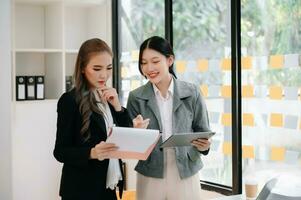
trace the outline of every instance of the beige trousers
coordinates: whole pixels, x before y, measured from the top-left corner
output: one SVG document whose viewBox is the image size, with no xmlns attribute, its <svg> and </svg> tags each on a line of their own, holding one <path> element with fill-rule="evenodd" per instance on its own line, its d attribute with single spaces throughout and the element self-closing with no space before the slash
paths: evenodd
<svg viewBox="0 0 301 200">
<path fill-rule="evenodd" d="M 180 178 L 177 166 L 176 165 L 175 150 L 170 148 L 171 149 L 164 149 L 164 179 L 157 178 L 147 177 L 137 172 L 137 176 L 136 189 L 137 189 L 136 198 L 138 200 L 201 200 L 201 193 L 200 182 L 198 173 L 190 177 L 183 179 Z"/>
</svg>

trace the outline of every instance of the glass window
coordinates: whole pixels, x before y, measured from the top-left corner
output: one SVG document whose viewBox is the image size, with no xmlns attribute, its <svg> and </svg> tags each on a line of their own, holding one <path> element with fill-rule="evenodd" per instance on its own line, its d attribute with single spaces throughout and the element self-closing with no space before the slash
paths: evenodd
<svg viewBox="0 0 301 200">
<path fill-rule="evenodd" d="M 160 0 L 146 0 L 142 1 L 130 0 L 121 0 L 121 31 L 120 35 L 121 37 L 121 58 L 120 62 L 121 70 L 121 92 L 122 104 L 126 105 L 128 95 L 131 90 L 135 89 L 143 84 L 147 81 L 140 73 L 138 69 L 138 62 L 139 48 L 141 43 L 146 39 L 152 36 L 156 35 L 164 37 L 164 1 Z"/>
<path fill-rule="evenodd" d="M 174 45 L 176 57 L 176 70 L 178 78 L 185 81 L 191 82 L 197 85 L 205 98 L 209 116 L 211 129 L 217 133 L 212 139 L 212 143 L 210 152 L 208 156 L 201 156 L 205 166 L 200 172 L 200 179 L 206 181 L 232 186 L 232 180 L 231 127 L 231 34 L 230 11 L 230 0 L 226 1 L 219 1 L 193 0 L 187 1 L 173 0 L 173 23 Z"/>
<path fill-rule="evenodd" d="M 245 182 L 249 179 L 255 179 L 261 187 L 270 178 L 277 176 L 283 176 L 287 180 L 294 181 L 296 173 L 300 174 L 301 166 L 301 136 L 300 132 L 301 126 L 301 103 L 300 98 L 301 78 L 300 63 L 301 45 L 300 41 L 301 35 L 301 1 L 288 0 L 288 1 L 273 0 L 257 1 L 243 0 L 241 7 L 242 65 L 242 120 L 243 130 L 242 135 L 243 177 Z"/>
</svg>

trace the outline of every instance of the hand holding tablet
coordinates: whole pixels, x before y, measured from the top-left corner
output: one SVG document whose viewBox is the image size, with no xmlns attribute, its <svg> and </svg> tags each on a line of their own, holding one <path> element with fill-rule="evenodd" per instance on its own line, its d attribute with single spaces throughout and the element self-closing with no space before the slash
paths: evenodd
<svg viewBox="0 0 301 200">
<path fill-rule="evenodd" d="M 201 132 L 183 133 L 179 133 L 172 135 L 166 140 L 162 143 L 160 147 L 163 148 L 170 147 L 189 146 L 190 146 L 192 141 L 200 138 L 204 139 L 208 139 L 212 137 L 215 133 L 216 132 L 207 131 L 209 132 Z"/>
</svg>

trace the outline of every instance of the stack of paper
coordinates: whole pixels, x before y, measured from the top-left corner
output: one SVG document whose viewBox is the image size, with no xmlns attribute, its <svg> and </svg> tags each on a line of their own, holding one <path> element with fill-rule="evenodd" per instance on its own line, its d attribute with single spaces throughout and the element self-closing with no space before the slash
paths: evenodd
<svg viewBox="0 0 301 200">
<path fill-rule="evenodd" d="M 156 145 L 160 136 L 159 130 L 143 129 L 135 128 L 113 127 L 111 135 L 108 137 L 106 142 L 115 144 L 118 146 L 118 150 L 110 153 L 109 156 L 113 158 L 131 159 L 146 160 Z"/>
</svg>

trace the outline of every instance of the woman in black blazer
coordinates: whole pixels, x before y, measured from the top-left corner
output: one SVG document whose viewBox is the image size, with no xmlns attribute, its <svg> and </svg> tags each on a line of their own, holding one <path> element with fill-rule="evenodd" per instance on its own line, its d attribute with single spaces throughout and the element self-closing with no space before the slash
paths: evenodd
<svg viewBox="0 0 301 200">
<path fill-rule="evenodd" d="M 123 182 L 123 173 L 120 160 L 114 159 L 110 159 L 107 154 L 119 148 L 113 144 L 105 142 L 111 126 L 115 125 L 120 126 L 129 126 L 131 122 L 126 109 L 121 107 L 116 89 L 106 86 L 106 82 L 112 75 L 112 51 L 105 42 L 99 39 L 90 39 L 83 43 L 80 48 L 76 62 L 74 75 L 75 87 L 70 91 L 63 94 L 58 101 L 57 111 L 58 113 L 56 141 L 54 151 L 54 156 L 58 161 L 63 163 L 60 191 L 61 200 L 115 200 L 116 196 L 115 187 L 118 186 L 122 196 Z"/>
</svg>

